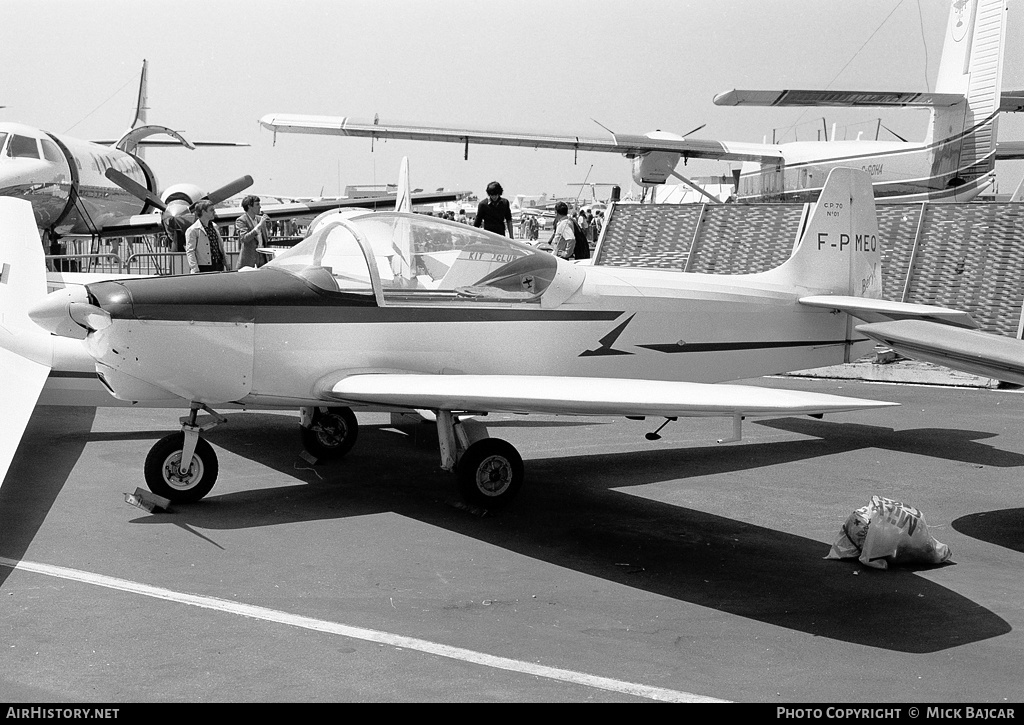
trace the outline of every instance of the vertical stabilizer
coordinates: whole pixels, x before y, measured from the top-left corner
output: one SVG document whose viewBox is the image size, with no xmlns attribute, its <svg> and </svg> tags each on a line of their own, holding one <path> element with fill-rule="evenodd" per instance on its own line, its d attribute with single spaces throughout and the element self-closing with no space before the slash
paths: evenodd
<svg viewBox="0 0 1024 725">
<path fill-rule="evenodd" d="M 413 266 L 412 233 L 407 219 L 400 219 L 395 227 L 392 243 L 392 254 L 391 266 L 396 279 L 411 282 L 415 277 Z M 412 213 L 408 157 L 403 157 L 400 168 L 395 211 L 406 213 Z"/>
<path fill-rule="evenodd" d="M 137 99 L 134 118 L 129 128 L 127 133 L 134 129 L 148 125 L 147 113 L 149 109 L 148 100 L 148 60 L 144 59 L 141 72 Z M 124 149 L 128 152 L 133 154 L 139 158 L 144 160 L 144 147 L 135 143 L 130 149 Z"/>
<path fill-rule="evenodd" d="M 27 201 L 8 197 L 0 197 L 0 382 L 2 386 L 4 419 L 0 429 L 0 484 L 6 474 L 50 370 L 52 359 L 52 344 L 50 335 L 34 324 L 28 316 L 28 307 L 46 295 L 45 259 L 31 204 Z"/>
<path fill-rule="evenodd" d="M 399 212 L 411 213 L 411 189 L 409 177 L 409 166 L 408 157 L 403 157 L 401 162 L 397 193 L 396 205 L 395 210 Z"/>
<path fill-rule="evenodd" d="M 881 298 L 881 253 L 871 178 L 865 171 L 840 166 L 830 172 L 797 249 L 789 260 L 779 267 L 754 276 L 795 289 L 800 293 L 841 295 L 876 298 Z"/>
<path fill-rule="evenodd" d="M 940 93 L 955 93 L 964 96 L 965 102 L 933 111 L 927 142 L 940 142 L 935 151 L 933 175 L 954 173 L 949 186 L 963 186 L 965 191 L 977 192 L 976 186 L 989 184 L 994 173 L 994 158 L 1005 39 L 1005 0 L 951 0 L 950 12 L 935 90 Z"/>
</svg>

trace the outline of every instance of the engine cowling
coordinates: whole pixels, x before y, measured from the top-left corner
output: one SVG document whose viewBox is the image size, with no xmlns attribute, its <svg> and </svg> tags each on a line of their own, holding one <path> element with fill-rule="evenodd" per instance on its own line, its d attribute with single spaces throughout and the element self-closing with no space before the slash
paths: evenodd
<svg viewBox="0 0 1024 725">
<path fill-rule="evenodd" d="M 645 186 L 651 186 L 664 184 L 675 169 L 682 155 L 678 153 L 658 151 L 652 151 L 633 158 L 632 177 L 635 183 Z M 662 140 L 682 141 L 685 137 L 669 132 L 656 131 L 645 134 L 648 138 Z"/>
</svg>

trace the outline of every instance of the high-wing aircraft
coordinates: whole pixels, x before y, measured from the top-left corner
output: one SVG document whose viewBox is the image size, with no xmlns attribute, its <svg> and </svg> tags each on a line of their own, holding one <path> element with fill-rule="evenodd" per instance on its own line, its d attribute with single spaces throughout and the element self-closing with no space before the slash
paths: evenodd
<svg viewBox="0 0 1024 725">
<path fill-rule="evenodd" d="M 738 201 L 814 201 L 831 169 L 842 166 L 864 169 L 872 176 L 876 197 L 891 201 L 969 201 L 994 182 L 995 159 L 1024 159 L 1024 142 L 996 142 L 998 113 L 1024 110 L 1024 92 L 1000 92 L 1005 32 L 1005 0 L 951 0 L 948 28 L 941 58 L 935 92 L 843 91 L 730 91 L 714 98 L 717 105 L 819 106 L 927 108 L 932 121 L 923 142 L 860 140 L 768 144 L 706 140 L 660 131 L 640 135 L 610 132 L 605 137 L 551 133 L 521 133 L 428 125 L 394 124 L 343 117 L 282 114 L 266 114 L 259 123 L 277 133 L 321 134 L 463 143 L 467 157 L 470 143 L 619 153 L 632 160 L 632 179 L 643 187 L 662 184 L 672 177 L 691 183 L 675 169 L 682 159 L 715 159 L 744 162 L 737 179 Z"/>
<path fill-rule="evenodd" d="M 527 245 L 456 222 L 407 213 L 343 211 L 317 221 L 309 237 L 259 269 L 233 273 L 107 281 L 42 296 L 37 245 L 9 243 L 8 286 L 0 285 L 0 304 L 5 312 L 7 363 L 19 381 L 13 416 L 25 417 L 52 361 L 40 349 L 42 339 L 84 345 L 104 386 L 120 401 L 188 407 L 181 429 L 155 443 L 144 464 L 145 480 L 153 492 L 175 501 L 197 501 L 210 491 L 219 472 L 215 452 L 201 434 L 226 420 L 213 409 L 224 405 L 300 408 L 303 444 L 318 458 L 342 456 L 357 440 L 356 408 L 429 412 L 436 421 L 442 467 L 455 472 L 460 492 L 472 503 L 497 508 L 512 498 L 524 481 L 524 463 L 512 444 L 487 436 L 483 423 L 460 415 L 496 412 L 655 417 L 720 416 L 733 420 L 733 440 L 739 440 L 744 417 L 823 414 L 891 405 L 884 402 L 721 382 L 840 363 L 864 354 L 878 336 L 908 348 L 923 340 L 931 357 L 959 362 L 969 349 L 974 370 L 997 370 L 1000 378 L 1024 383 L 1024 344 L 979 333 L 967 312 L 881 300 L 881 260 L 870 178 L 858 169 L 832 171 L 794 255 L 780 267 L 758 274 L 723 276 L 645 269 L 575 265 Z M 5 240 L 20 240 L 32 230 L 25 208 L 10 200 L 0 204 L 0 232 Z M 928 340 L 932 327 L 946 335 L 941 345 Z M 1016 350 L 1016 362 L 1007 363 L 1006 345 Z M 870 324 L 854 327 L 854 316 Z"/>
<path fill-rule="evenodd" d="M 115 141 L 87 141 L 16 123 L 0 122 L 0 195 L 28 200 L 32 204 L 37 226 L 51 241 L 65 235 L 109 236 L 132 236 L 165 232 L 173 238 L 183 236 L 184 230 L 196 220 L 190 207 L 204 197 L 218 204 L 242 191 L 254 182 L 246 175 L 209 192 L 192 183 L 178 183 L 161 190 L 154 172 L 142 158 L 141 148 L 147 145 L 222 146 L 248 145 L 228 142 L 191 142 L 169 127 L 145 124 L 147 65 L 144 60 L 135 117 L 129 130 Z M 274 219 L 316 214 L 326 210 L 346 207 L 393 208 L 394 196 L 365 199 L 349 199 L 267 205 L 262 212 Z M 459 194 L 446 192 L 415 195 L 415 202 L 425 204 L 455 200 Z M 236 218 L 243 212 L 240 208 L 219 208 L 215 218 L 221 222 Z"/>
</svg>

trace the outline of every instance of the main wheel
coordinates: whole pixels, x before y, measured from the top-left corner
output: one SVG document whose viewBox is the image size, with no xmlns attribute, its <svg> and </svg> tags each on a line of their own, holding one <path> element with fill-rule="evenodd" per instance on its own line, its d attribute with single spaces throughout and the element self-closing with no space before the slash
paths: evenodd
<svg viewBox="0 0 1024 725">
<path fill-rule="evenodd" d="M 355 444 L 358 434 L 358 425 L 355 414 L 347 407 L 323 409 L 318 408 L 314 411 L 311 427 L 299 426 L 303 445 L 308 452 L 319 458 L 339 458 L 345 455 Z"/>
<path fill-rule="evenodd" d="M 184 432 L 179 432 L 167 436 L 158 441 L 151 449 L 146 459 L 144 469 L 147 486 L 153 493 L 177 503 L 193 502 L 201 499 L 214 487 L 218 474 L 218 461 L 213 448 L 205 439 L 199 439 L 186 474 L 180 473 L 180 465 L 184 443 Z"/>
<path fill-rule="evenodd" d="M 472 444 L 464 453 L 458 463 L 456 473 L 460 494 L 470 504 L 488 508 L 500 508 L 506 505 L 515 497 L 523 483 L 524 469 L 521 457 L 515 448 L 506 441 L 495 438 L 487 438 Z"/>
</svg>

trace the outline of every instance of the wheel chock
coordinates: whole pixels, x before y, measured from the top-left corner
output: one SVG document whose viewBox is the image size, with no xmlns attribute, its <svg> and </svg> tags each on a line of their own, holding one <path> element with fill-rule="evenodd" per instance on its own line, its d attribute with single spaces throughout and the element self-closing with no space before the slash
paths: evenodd
<svg viewBox="0 0 1024 725">
<path fill-rule="evenodd" d="M 134 493 L 124 493 L 125 502 L 152 513 L 154 510 L 169 511 L 171 503 L 169 499 L 162 497 L 137 487 Z"/>
</svg>

